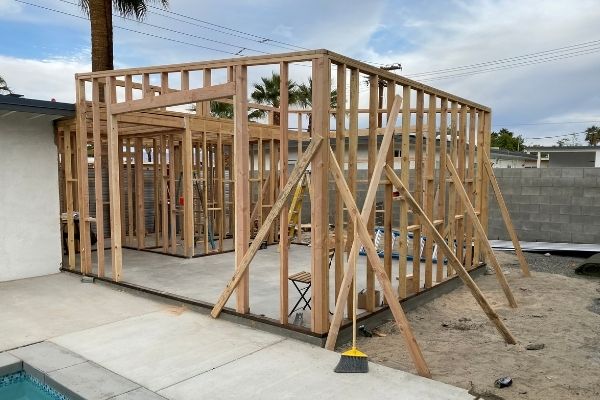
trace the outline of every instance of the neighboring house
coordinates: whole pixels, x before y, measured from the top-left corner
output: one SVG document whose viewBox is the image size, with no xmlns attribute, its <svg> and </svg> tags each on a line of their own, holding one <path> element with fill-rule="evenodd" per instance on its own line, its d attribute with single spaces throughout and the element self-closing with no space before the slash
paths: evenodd
<svg viewBox="0 0 600 400">
<path fill-rule="evenodd" d="M 539 164 L 543 164 L 546 158 L 549 167 L 591 167 L 600 168 L 600 147 L 588 146 L 566 146 L 560 147 L 557 146 L 553 147 L 536 147 L 526 148 L 526 152 L 534 155 L 537 159 Z"/>
<path fill-rule="evenodd" d="M 541 163 L 538 167 L 537 162 L 537 156 L 523 152 L 519 152 L 496 148 L 490 148 L 490 158 L 493 168 L 543 168 L 547 167 L 547 163 Z"/>
<path fill-rule="evenodd" d="M 537 156 L 523 152 L 510 151 L 496 148 L 490 148 L 490 160 L 494 168 L 537 168 Z M 368 139 L 365 135 L 358 138 L 357 167 L 360 170 L 367 170 L 368 166 Z M 401 160 L 400 161 L 401 135 L 395 135 L 394 154 L 395 164 L 399 167 Z M 291 166 L 297 158 L 297 142 L 291 140 L 288 153 Z M 414 150 L 415 138 L 414 134 L 411 134 L 410 143 L 411 143 L 409 159 L 410 159 L 410 168 L 414 170 L 415 164 L 415 155 Z M 436 141 L 436 168 L 439 168 L 439 138 Z M 423 157 L 425 158 L 427 141 L 424 137 L 423 144 Z M 330 140 L 332 148 L 335 148 L 335 139 Z M 380 144 L 382 136 L 378 136 L 378 143 Z M 450 141 L 447 144 L 447 151 L 449 151 L 450 145 Z M 304 142 L 305 149 L 309 142 Z M 255 160 L 255 169 L 258 163 Z M 542 168 L 547 166 L 542 163 Z"/>
<path fill-rule="evenodd" d="M 61 244 L 57 150 L 55 139 L 53 121 L 66 116 L 74 116 L 75 108 L 73 104 L 28 99 L 12 95 L 0 95 L 0 281 L 4 281 L 49 274 L 58 272 L 62 261 Z"/>
</svg>

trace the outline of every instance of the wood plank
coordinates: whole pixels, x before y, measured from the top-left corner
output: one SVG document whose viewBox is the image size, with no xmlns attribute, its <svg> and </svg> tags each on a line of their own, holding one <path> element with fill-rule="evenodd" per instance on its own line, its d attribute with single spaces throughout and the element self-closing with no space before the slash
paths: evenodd
<svg viewBox="0 0 600 400">
<path fill-rule="evenodd" d="M 112 279 L 117 282 L 121 280 L 122 266 L 121 220 L 119 216 L 121 215 L 119 172 L 122 160 L 119 160 L 119 155 L 118 124 L 116 116 L 111 115 L 110 111 L 115 98 L 115 77 L 109 77 L 105 92 L 107 107 L 108 163 L 109 187 L 109 195 L 111 222 L 111 250 L 112 272 Z"/>
<path fill-rule="evenodd" d="M 168 198 L 168 191 L 167 187 L 168 181 L 167 147 L 167 135 L 160 135 L 160 158 L 161 180 L 161 226 L 162 246 L 163 252 L 167 253 L 169 246 L 169 221 Z"/>
<path fill-rule="evenodd" d="M 440 223 L 436 225 L 439 233 L 442 234 L 445 226 L 446 210 L 446 165 L 447 143 L 447 119 L 448 103 L 447 98 L 441 98 L 440 131 L 440 140 L 438 178 L 437 203 L 437 211 L 436 215 L 440 218 Z M 436 257 L 437 258 L 436 267 L 436 282 L 442 282 L 444 278 L 444 264 L 443 253 L 438 245 Z"/>
<path fill-rule="evenodd" d="M 311 182 L 312 188 L 311 211 L 311 273 L 312 283 L 311 288 L 312 294 L 311 331 L 317 333 L 326 333 L 329 327 L 329 298 L 328 247 L 329 227 L 328 176 L 327 172 L 329 163 L 329 139 L 319 147 L 311 162 Z M 330 100 L 330 63 L 327 57 L 319 57 L 312 60 L 312 137 L 329 138 L 329 115 L 328 111 Z"/>
<path fill-rule="evenodd" d="M 367 155 L 367 178 L 370 182 L 373 178 L 374 166 L 377 158 L 377 136 L 376 132 L 378 127 L 378 119 L 377 110 L 379 107 L 379 83 L 377 74 L 369 76 L 369 104 L 368 127 L 369 129 Z M 365 304 L 367 312 L 373 312 L 376 306 L 375 301 L 375 277 L 371 262 L 367 258 L 366 277 L 366 299 Z M 367 228 L 370 233 L 371 239 L 373 241 L 375 222 L 375 213 L 376 207 L 374 203 L 367 222 Z"/>
<path fill-rule="evenodd" d="M 137 249 L 140 250 L 145 248 L 145 235 L 146 231 L 145 224 L 145 207 L 144 184 L 143 157 L 143 139 L 137 137 L 135 141 L 135 207 L 136 223 L 135 230 L 137 242 Z"/>
<path fill-rule="evenodd" d="M 230 97 L 234 95 L 236 86 L 234 82 L 229 82 L 223 84 L 202 88 L 193 89 L 184 91 L 172 92 L 136 100 L 127 101 L 114 105 L 111 109 L 112 114 L 116 115 L 130 112 L 148 110 L 157 108 L 187 104 L 203 101 L 213 100 Z"/>
<path fill-rule="evenodd" d="M 342 64 L 337 66 L 337 84 L 336 88 L 337 92 L 336 117 L 336 137 L 335 148 L 337 163 L 343 166 L 345 162 L 345 139 L 346 97 L 346 66 Z M 335 269 L 334 273 L 335 295 L 335 299 L 338 296 L 343 277 L 344 263 L 344 250 L 345 252 L 344 239 L 345 234 L 344 225 L 344 212 L 343 203 L 339 193 L 336 193 L 334 206 L 335 218 L 335 250 L 334 261 Z"/>
<path fill-rule="evenodd" d="M 288 63 L 282 62 L 280 66 L 280 142 L 279 163 L 280 167 L 279 182 L 279 186 L 282 191 L 285 186 L 288 178 L 288 122 L 289 112 L 288 114 L 289 103 L 288 82 L 289 76 Z M 289 253 L 288 240 L 288 217 L 289 209 L 288 204 L 284 202 L 279 219 L 280 224 L 279 233 L 279 240 L 280 280 L 279 284 L 280 288 L 280 304 L 279 321 L 284 325 L 288 323 L 288 300 Z"/>
<path fill-rule="evenodd" d="M 393 139 L 395 121 L 398 117 L 402 101 L 401 96 L 396 96 L 393 102 L 392 107 L 388 116 L 388 120 L 385 132 L 373 170 L 373 179 L 369 182 L 369 186 L 366 194 L 361 215 L 362 220 L 367 220 L 368 214 L 370 214 L 375 201 L 377 189 L 380 181 L 383 169 L 387 156 L 387 151 Z M 348 259 L 339 293 L 337 297 L 336 304 L 325 346 L 328 350 L 334 350 L 344 311 L 345 302 L 352 302 L 354 297 L 350 296 L 350 287 L 354 278 L 354 267 L 360 246 L 360 240 L 356 234 L 353 238 L 352 245 Z M 349 316 L 351 316 L 353 311 L 349 311 Z"/>
<path fill-rule="evenodd" d="M 425 361 L 420 348 L 413 333 L 407 318 L 400 304 L 397 299 L 388 277 L 385 272 L 377 251 L 371 239 L 370 231 L 365 223 L 368 219 L 369 209 L 364 216 L 360 213 L 357 206 L 344 178 L 343 173 L 335 159 L 335 154 L 330 150 L 330 171 L 333 176 L 337 186 L 352 219 L 356 224 L 359 237 L 367 253 L 368 258 L 371 260 L 371 265 L 378 280 L 382 288 L 384 296 L 396 322 L 398 328 L 403 336 L 410 355 L 419 375 L 426 377 L 431 378 L 431 373 Z M 378 164 L 382 164 L 385 160 L 387 149 L 383 150 L 378 158 Z"/>
<path fill-rule="evenodd" d="M 459 174 L 453 165 L 452 161 L 448 155 L 447 158 L 447 168 L 450 173 L 457 194 L 466 210 L 467 213 L 474 223 L 474 226 L 478 234 L 478 236 L 482 241 L 482 245 L 488 256 L 491 264 L 495 271 L 496 277 L 497 277 L 511 307 L 516 308 L 517 304 L 502 270 L 485 233 L 485 231 L 482 225 L 479 221 L 472 205 L 469 200 L 468 196 L 460 180 Z"/>
<path fill-rule="evenodd" d="M 415 184 L 413 196 L 420 206 L 423 206 L 423 133 L 424 111 L 424 94 L 422 90 L 417 90 L 416 103 L 417 110 L 416 115 L 416 126 L 414 152 L 415 156 Z M 421 286 L 421 259 L 420 255 L 421 233 L 421 229 L 413 231 L 413 256 L 412 263 L 413 289 L 414 293 L 419 293 Z M 431 287 L 431 271 L 425 271 L 425 288 Z M 413 214 L 413 224 L 420 225 L 418 216 Z"/>
<path fill-rule="evenodd" d="M 531 275 L 528 265 L 521 248 L 520 243 L 513 225 L 512 220 L 501 191 L 491 165 L 488 155 L 484 153 L 483 158 L 483 164 L 492 187 L 501 212 L 502 217 L 516 252 L 520 265 L 523 276 L 530 277 Z"/>
<path fill-rule="evenodd" d="M 392 270 L 393 234 L 392 232 L 394 212 L 393 201 L 393 187 L 390 181 L 386 179 L 384 190 L 384 263 L 383 263 L 386 274 L 391 281 L 392 277 Z M 387 115 L 391 113 L 392 106 L 395 98 L 395 83 L 391 81 L 387 81 L 386 105 Z M 386 156 L 386 164 L 394 166 L 394 141 L 392 137 Z M 382 123 L 378 122 L 379 127 L 382 127 Z"/>
<path fill-rule="evenodd" d="M 65 197 L 66 205 L 67 237 L 68 265 L 70 270 L 75 270 L 75 241 L 73 213 L 74 209 L 73 188 L 73 179 L 72 162 L 73 158 L 72 143 L 72 133 L 67 127 L 64 133 L 64 151 L 65 155 L 64 159 L 65 169 Z"/>
<path fill-rule="evenodd" d="M 419 206 L 401 180 L 389 166 L 385 166 L 385 170 L 388 177 L 398 189 L 402 191 L 411 207 L 415 213 L 422 217 L 421 222 L 427 225 L 428 231 L 433 233 L 434 239 L 438 245 L 442 250 L 455 271 L 471 292 L 473 296 L 485 313 L 504 339 L 507 344 L 516 344 L 516 340 L 493 309 L 481 291 L 447 244 L 442 236 L 434 227 L 432 223 L 427 217 L 424 212 Z"/>
<path fill-rule="evenodd" d="M 133 192 L 132 161 L 133 155 L 132 150 L 132 139 L 126 139 L 126 151 L 127 183 L 127 220 L 128 224 L 127 237 L 126 243 L 131 246 L 132 245 L 131 241 L 134 233 L 134 219 L 133 196 Z"/>
<path fill-rule="evenodd" d="M 95 195 L 95 208 L 96 228 L 97 242 L 96 246 L 97 266 L 97 274 L 101 277 L 105 277 L 104 224 L 104 209 L 102 177 L 102 143 L 100 121 L 100 88 L 98 80 L 95 78 L 92 82 L 92 115 L 94 154 L 94 173 Z"/>
<path fill-rule="evenodd" d="M 170 135 L 169 142 L 169 166 L 168 170 L 169 176 L 169 206 L 170 228 L 170 234 L 171 254 L 177 254 L 177 229 L 176 206 L 176 167 L 175 144 L 175 138 Z"/>
<path fill-rule="evenodd" d="M 85 81 L 78 80 L 76 89 L 78 102 L 77 107 L 76 135 L 77 145 L 77 177 L 79 220 L 79 240 L 80 262 L 80 273 L 86 274 L 91 272 L 91 252 L 90 225 L 88 221 L 89 215 L 89 195 L 88 172 L 87 142 L 88 138 L 86 117 L 85 110 L 86 106 L 85 101 Z"/>
<path fill-rule="evenodd" d="M 348 184 L 352 193 L 356 193 L 357 189 L 358 153 L 358 130 L 359 118 L 358 111 L 360 92 L 359 70 L 355 69 L 351 69 L 350 81 L 349 112 L 349 130 L 348 135 L 349 139 L 348 154 Z M 346 251 L 350 253 L 355 237 L 355 228 L 352 223 L 347 230 L 347 238 Z M 353 312 L 353 305 L 354 299 L 352 295 L 348 292 L 347 303 L 347 315 L 351 316 Z"/>
<path fill-rule="evenodd" d="M 427 216 L 432 222 L 435 218 L 434 211 L 435 187 L 436 142 L 436 116 L 435 112 L 437 99 L 435 95 L 429 95 L 427 123 L 427 135 L 425 169 L 424 173 L 425 177 L 424 209 Z M 424 227 L 423 230 L 426 237 L 424 249 L 425 267 L 425 287 L 431 287 L 433 284 L 433 241 L 429 232 Z"/>
<path fill-rule="evenodd" d="M 212 318 L 217 318 L 233 292 L 240 283 L 248 267 L 262 243 L 268 232 L 270 223 L 272 223 L 280 212 L 289 195 L 302 176 L 308 165 L 322 142 L 322 138 L 318 137 L 314 137 L 292 171 L 286 184 L 279 194 L 278 198 L 269 213 L 263 225 L 259 230 L 255 238 L 246 252 L 240 260 L 239 266 L 224 290 L 216 302 L 211 312 Z"/>
<path fill-rule="evenodd" d="M 194 201 L 192 175 L 193 173 L 193 165 L 192 132 L 190 124 L 189 117 L 184 118 L 186 128 L 183 136 L 182 145 L 183 171 L 183 181 L 181 186 L 183 187 L 184 213 L 183 215 L 184 219 L 183 227 L 184 233 L 184 255 L 190 259 L 194 254 Z"/>
<path fill-rule="evenodd" d="M 249 275 L 241 262 L 249 246 L 250 230 L 249 214 L 250 210 L 249 200 L 248 161 L 249 153 L 247 107 L 248 96 L 247 91 L 247 66 L 235 66 L 235 74 L 234 121 L 235 126 L 234 147 L 235 167 L 234 171 L 235 177 L 235 231 L 234 240 L 236 272 L 243 270 L 240 282 L 237 287 L 236 311 L 242 313 L 249 313 Z"/>
<path fill-rule="evenodd" d="M 400 236 L 398 240 L 399 244 L 399 281 L 398 292 L 401 299 L 407 296 L 407 286 L 406 278 L 407 274 L 408 238 L 408 232 L 407 227 L 409 223 L 408 218 L 408 206 L 405 199 L 400 199 L 400 206 L 399 225 Z M 409 179 L 410 157 L 410 127 L 411 115 L 410 108 L 411 86 L 404 86 L 403 91 L 402 129 L 401 160 L 401 173 L 402 179 L 407 183 Z"/>
</svg>

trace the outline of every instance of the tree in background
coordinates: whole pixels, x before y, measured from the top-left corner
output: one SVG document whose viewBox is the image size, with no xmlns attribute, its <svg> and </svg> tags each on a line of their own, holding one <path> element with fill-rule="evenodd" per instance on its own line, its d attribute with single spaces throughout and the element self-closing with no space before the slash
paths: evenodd
<svg viewBox="0 0 600 400">
<path fill-rule="evenodd" d="M 90 18 L 91 28 L 92 60 L 92 71 L 112 70 L 114 68 L 113 59 L 113 31 L 112 20 L 114 7 L 120 16 L 127 17 L 132 16 L 141 21 L 145 18 L 149 4 L 159 4 L 165 8 L 168 6 L 168 0 L 79 0 L 79 5 Z"/>
<path fill-rule="evenodd" d="M 0 94 L 11 94 L 13 93 L 11 89 L 8 86 L 5 80 L 0 75 Z"/>
<path fill-rule="evenodd" d="M 271 78 L 265 77 L 261 77 L 261 83 L 253 83 L 254 90 L 251 94 L 251 99 L 255 102 L 261 104 L 269 105 L 273 107 L 279 107 L 280 103 L 280 75 L 273 72 Z M 297 104 L 298 100 L 297 93 L 297 85 L 292 80 L 288 80 L 288 104 Z M 250 119 L 262 118 L 265 114 L 265 110 L 254 110 L 249 115 Z M 278 112 L 273 112 L 273 124 L 278 126 L 280 123 L 280 116 Z"/>
<path fill-rule="evenodd" d="M 215 101 L 210 101 L 210 115 L 214 117 L 220 118 L 233 119 L 234 113 L 234 109 L 233 104 L 226 103 Z"/>
<path fill-rule="evenodd" d="M 312 108 L 312 78 L 308 78 L 308 84 L 303 83 L 298 85 L 297 94 L 297 104 L 304 108 Z M 332 90 L 330 94 L 330 108 L 335 108 L 337 105 L 337 90 Z M 308 115 L 308 133 L 312 132 L 312 113 Z"/>
<path fill-rule="evenodd" d="M 503 128 L 500 131 L 491 133 L 491 147 L 496 147 L 502 149 L 513 151 L 524 151 L 524 138 L 520 135 L 515 136 L 513 132 Z"/>
<path fill-rule="evenodd" d="M 558 147 L 575 146 L 580 146 L 581 144 L 578 139 L 577 135 L 579 135 L 577 133 L 573 133 L 569 135 L 570 136 L 559 140 L 557 142 Z"/>
<path fill-rule="evenodd" d="M 586 134 L 585 139 L 591 146 L 597 146 L 600 141 L 600 127 L 594 125 L 592 126 L 587 128 L 585 131 Z"/>
</svg>

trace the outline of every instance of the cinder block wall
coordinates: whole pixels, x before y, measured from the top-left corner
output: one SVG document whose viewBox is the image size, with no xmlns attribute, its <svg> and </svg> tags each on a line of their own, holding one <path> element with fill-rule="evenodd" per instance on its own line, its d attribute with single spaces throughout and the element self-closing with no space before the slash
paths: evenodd
<svg viewBox="0 0 600 400">
<path fill-rule="evenodd" d="M 600 168 L 560 168 L 526 169 L 509 168 L 494 170 L 520 240 L 527 241 L 565 242 L 576 243 L 600 243 Z M 490 190 L 489 238 L 509 240 L 493 191 Z"/>
</svg>

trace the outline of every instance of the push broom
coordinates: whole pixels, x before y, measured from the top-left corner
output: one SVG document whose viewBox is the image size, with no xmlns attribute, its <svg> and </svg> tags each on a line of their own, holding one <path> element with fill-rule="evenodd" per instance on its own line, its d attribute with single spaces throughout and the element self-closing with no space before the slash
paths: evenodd
<svg viewBox="0 0 600 400">
<path fill-rule="evenodd" d="M 343 353 L 339 362 L 333 372 L 340 373 L 368 373 L 368 356 L 356 348 L 356 339 L 357 329 L 356 325 L 357 315 L 357 294 L 356 281 L 357 271 L 356 262 L 354 262 L 353 293 L 353 308 L 352 323 L 353 321 L 352 331 L 353 335 L 352 340 L 352 348 Z"/>
</svg>

